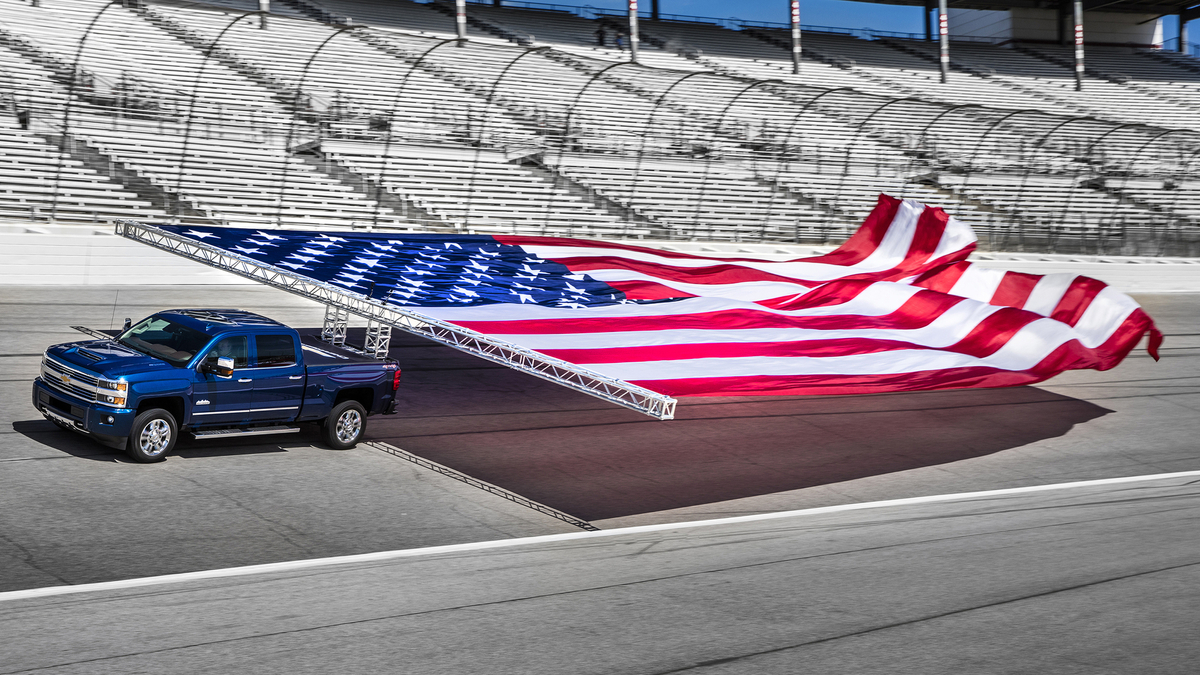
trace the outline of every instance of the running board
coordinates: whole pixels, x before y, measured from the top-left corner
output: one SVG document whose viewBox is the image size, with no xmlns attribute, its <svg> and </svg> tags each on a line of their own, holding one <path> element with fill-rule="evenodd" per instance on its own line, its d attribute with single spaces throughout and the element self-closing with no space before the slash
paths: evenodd
<svg viewBox="0 0 1200 675">
<path fill-rule="evenodd" d="M 192 436 L 197 439 L 229 438 L 251 436 L 290 433 L 300 432 L 301 428 L 292 426 L 274 426 L 272 427 L 264 427 L 249 429 L 221 429 L 192 432 Z"/>
</svg>

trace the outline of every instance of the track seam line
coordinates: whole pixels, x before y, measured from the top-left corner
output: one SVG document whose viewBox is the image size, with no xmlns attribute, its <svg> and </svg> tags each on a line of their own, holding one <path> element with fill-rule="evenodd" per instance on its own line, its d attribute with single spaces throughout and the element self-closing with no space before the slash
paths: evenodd
<svg viewBox="0 0 1200 675">
<path fill-rule="evenodd" d="M 0 592 L 0 602 L 14 600 L 122 589 L 260 574 L 285 572 L 327 566 L 378 562 L 402 558 L 516 547 L 533 544 L 552 543 L 613 536 L 689 529 L 851 511 L 952 501 L 983 499 L 1008 495 L 1182 478 L 1200 478 L 1200 470 L 1122 477 L 938 495 L 858 503 L 686 522 L 645 525 L 585 532 L 546 535 L 360 554 L 255 565 L 95 583 Z"/>
<path fill-rule="evenodd" d="M 366 440 L 363 444 L 464 483 L 486 492 L 497 495 L 507 500 L 530 509 L 568 523 L 585 531 L 594 532 L 600 529 L 586 521 L 495 485 L 433 461 L 419 456 L 387 443 Z"/>
</svg>

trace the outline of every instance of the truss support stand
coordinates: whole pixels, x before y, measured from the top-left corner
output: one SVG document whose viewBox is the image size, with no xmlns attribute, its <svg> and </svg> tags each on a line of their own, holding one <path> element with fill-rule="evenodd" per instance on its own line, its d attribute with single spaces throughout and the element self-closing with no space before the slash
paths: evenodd
<svg viewBox="0 0 1200 675">
<path fill-rule="evenodd" d="M 364 348 L 364 352 L 375 357 L 381 359 L 387 357 L 390 348 L 390 344 L 392 325 L 384 324 L 370 320 L 367 327 Z"/>
<path fill-rule="evenodd" d="M 326 305 L 326 309 L 322 331 L 321 339 L 335 346 L 341 347 L 345 345 L 349 315 L 347 310 L 333 305 Z"/>
<path fill-rule="evenodd" d="M 268 17 L 270 10 L 270 0 L 258 0 L 258 11 L 261 13 L 260 18 L 260 29 L 264 30 L 268 29 Z"/>
<path fill-rule="evenodd" d="M 323 334 L 343 332 L 341 339 L 344 346 L 344 327 L 350 315 L 402 330 L 479 357 L 662 420 L 673 419 L 676 403 L 674 398 L 588 369 L 506 341 L 330 284 L 300 275 L 291 270 L 260 262 L 239 254 L 152 226 L 129 220 L 117 220 L 114 231 L 118 235 L 325 305 L 327 309 Z"/>
<path fill-rule="evenodd" d="M 947 0 L 939 0 L 938 5 L 938 27 L 940 42 L 940 82 L 944 84 L 948 82 L 948 75 L 950 62 L 949 43 L 948 18 Z"/>
</svg>

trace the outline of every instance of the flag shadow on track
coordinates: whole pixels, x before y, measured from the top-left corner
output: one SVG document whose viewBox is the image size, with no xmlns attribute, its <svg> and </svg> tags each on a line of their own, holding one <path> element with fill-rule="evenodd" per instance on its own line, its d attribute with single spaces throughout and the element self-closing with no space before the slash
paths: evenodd
<svg viewBox="0 0 1200 675">
<path fill-rule="evenodd" d="M 600 520 L 788 491 L 978 457 L 1066 434 L 1072 427 L 1112 412 L 1092 403 L 1028 387 L 826 397 L 737 397 L 680 399 L 675 421 L 660 421 L 413 336 L 396 335 L 391 353 L 403 370 L 397 415 L 371 418 L 367 435 L 586 520 Z"/>
</svg>

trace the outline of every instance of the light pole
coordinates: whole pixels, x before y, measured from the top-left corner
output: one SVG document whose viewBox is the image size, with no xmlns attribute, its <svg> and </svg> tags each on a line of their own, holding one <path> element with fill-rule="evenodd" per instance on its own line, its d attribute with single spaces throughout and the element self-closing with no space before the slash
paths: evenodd
<svg viewBox="0 0 1200 675">
<path fill-rule="evenodd" d="M 948 74 L 950 61 L 949 48 L 948 17 L 947 0 L 939 0 L 938 11 L 938 26 L 940 42 L 940 82 L 944 84 L 948 81 Z"/>
<path fill-rule="evenodd" d="M 1082 82 L 1084 71 L 1084 41 L 1082 0 L 1075 0 L 1073 4 L 1074 6 L 1074 33 L 1075 55 L 1075 91 L 1082 91 Z"/>
<path fill-rule="evenodd" d="M 638 0 L 628 0 L 628 24 L 630 55 L 630 63 L 638 63 L 638 47 L 639 43 L 638 24 Z"/>
<path fill-rule="evenodd" d="M 801 60 L 802 52 L 801 35 L 800 12 L 799 0 L 790 0 L 790 13 L 792 44 L 792 50 L 793 74 L 800 74 L 801 70 Z"/>
</svg>

